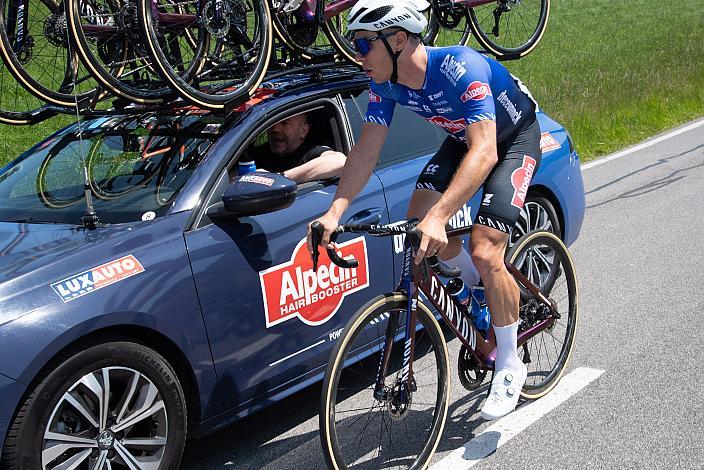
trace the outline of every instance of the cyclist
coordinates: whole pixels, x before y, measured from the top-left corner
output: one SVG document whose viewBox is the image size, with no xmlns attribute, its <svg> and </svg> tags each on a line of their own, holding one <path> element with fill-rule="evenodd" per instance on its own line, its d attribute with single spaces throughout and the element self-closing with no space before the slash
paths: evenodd
<svg viewBox="0 0 704 470">
<path fill-rule="evenodd" d="M 497 62 L 463 46 L 434 48 L 422 45 L 419 35 L 428 23 L 421 11 L 430 5 L 422 0 L 361 0 L 352 8 L 347 29 L 354 33 L 356 57 L 370 78 L 369 104 L 359 139 L 349 153 L 335 197 L 328 211 L 319 219 L 325 230 L 321 244 L 329 246 L 329 238 L 350 202 L 366 183 L 377 161 L 391 121 L 396 102 L 446 130 L 449 135 L 419 176 L 409 205 L 408 216 L 418 218 L 422 240 L 414 262 L 419 263 L 423 257 L 436 255 L 448 265 L 461 267 L 464 280 L 470 287 L 478 282 L 477 270 L 483 282 L 497 342 L 497 356 L 490 394 L 482 409 L 482 417 L 494 420 L 514 410 L 528 371 L 516 352 L 519 300 L 519 288 L 504 266 L 504 255 L 510 232 L 523 206 L 528 185 L 540 162 L 540 132 L 535 113 L 537 107 L 526 88 Z M 483 184 L 484 195 L 470 238 L 471 257 L 457 238 L 448 243 L 445 231 L 448 221 Z M 312 248 L 309 229 L 308 248 Z"/>
</svg>

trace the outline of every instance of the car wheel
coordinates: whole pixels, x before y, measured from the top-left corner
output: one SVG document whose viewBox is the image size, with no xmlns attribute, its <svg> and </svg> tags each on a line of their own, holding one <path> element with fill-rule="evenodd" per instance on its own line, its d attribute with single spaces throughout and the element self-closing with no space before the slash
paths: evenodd
<svg viewBox="0 0 704 470">
<path fill-rule="evenodd" d="M 535 230 L 546 230 L 551 232 L 561 239 L 561 229 L 560 222 L 554 207 L 547 198 L 533 194 L 529 194 L 526 199 L 524 206 L 520 213 L 519 218 L 514 227 L 508 244 L 507 251 L 511 248 L 520 237 L 529 232 Z"/>
<path fill-rule="evenodd" d="M 14 469 L 149 469 L 153 470 L 178 468 L 183 451 L 186 435 L 186 408 L 183 390 L 173 369 L 163 357 L 151 349 L 135 343 L 119 341 L 91 346 L 62 357 L 58 366 L 52 368 L 25 399 L 15 417 L 7 437 L 2 460 L 3 468 Z"/>
</svg>

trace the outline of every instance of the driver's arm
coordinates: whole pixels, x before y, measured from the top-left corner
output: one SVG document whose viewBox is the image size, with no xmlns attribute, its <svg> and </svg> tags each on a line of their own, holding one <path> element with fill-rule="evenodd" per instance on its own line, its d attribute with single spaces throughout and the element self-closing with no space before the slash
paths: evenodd
<svg viewBox="0 0 704 470">
<path fill-rule="evenodd" d="M 340 176 L 347 158 L 343 153 L 332 150 L 326 150 L 317 157 L 298 166 L 287 170 L 282 173 L 299 184 L 304 182 L 325 179 Z"/>
</svg>

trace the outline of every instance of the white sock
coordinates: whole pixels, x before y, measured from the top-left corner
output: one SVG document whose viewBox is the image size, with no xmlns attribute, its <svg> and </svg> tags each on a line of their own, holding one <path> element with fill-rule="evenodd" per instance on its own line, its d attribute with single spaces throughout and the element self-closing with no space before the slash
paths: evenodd
<svg viewBox="0 0 704 470">
<path fill-rule="evenodd" d="M 480 282 L 480 276 L 474 265 L 468 252 L 462 247 L 458 255 L 448 260 L 443 260 L 442 262 L 451 268 L 456 266 L 461 268 L 461 273 L 460 277 L 463 281 L 470 289 Z"/>
<path fill-rule="evenodd" d="M 506 369 L 514 371 L 519 371 L 521 362 L 517 354 L 517 339 L 518 321 L 517 323 L 502 327 L 492 325 L 495 333 L 497 348 L 497 356 L 495 364 L 495 370 Z"/>
</svg>

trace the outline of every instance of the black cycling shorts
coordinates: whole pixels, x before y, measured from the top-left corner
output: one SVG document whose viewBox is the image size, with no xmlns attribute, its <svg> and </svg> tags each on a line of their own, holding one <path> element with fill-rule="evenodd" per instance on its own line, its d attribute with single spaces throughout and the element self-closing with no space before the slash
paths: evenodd
<svg viewBox="0 0 704 470">
<path fill-rule="evenodd" d="M 518 218 L 525 201 L 528 187 L 532 178 L 539 166 L 542 154 L 540 148 L 540 128 L 536 118 L 532 123 L 526 124 L 497 146 L 498 161 L 485 180 L 483 199 L 474 222 L 497 229 L 506 233 L 510 233 Z M 448 136 L 434 156 L 424 168 L 416 183 L 416 189 L 429 189 L 444 193 L 467 151 L 467 144 L 452 137 Z"/>
</svg>

